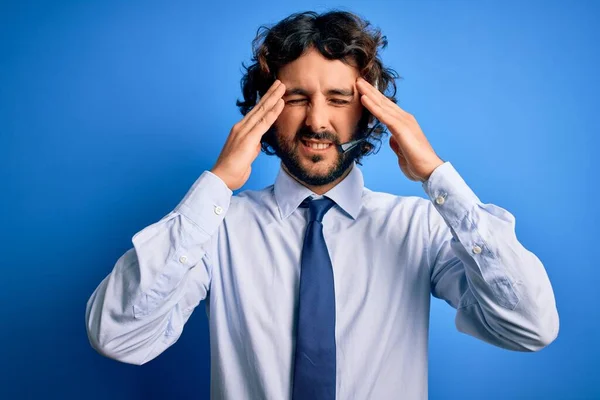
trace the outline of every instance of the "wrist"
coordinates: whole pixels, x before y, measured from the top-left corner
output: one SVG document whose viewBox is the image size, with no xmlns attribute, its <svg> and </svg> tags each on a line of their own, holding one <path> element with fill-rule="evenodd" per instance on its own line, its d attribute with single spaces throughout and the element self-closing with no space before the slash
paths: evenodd
<svg viewBox="0 0 600 400">
<path fill-rule="evenodd" d="M 226 175 L 218 168 L 214 167 L 209 171 L 217 177 L 232 191 L 231 186 L 226 178 Z"/>
<path fill-rule="evenodd" d="M 423 183 L 427 181 L 429 179 L 431 175 L 437 168 L 445 163 L 446 162 L 439 158 L 438 159 L 434 164 L 433 162 L 432 166 L 427 170 L 429 171 L 425 176 L 421 178 L 421 182 Z"/>
</svg>

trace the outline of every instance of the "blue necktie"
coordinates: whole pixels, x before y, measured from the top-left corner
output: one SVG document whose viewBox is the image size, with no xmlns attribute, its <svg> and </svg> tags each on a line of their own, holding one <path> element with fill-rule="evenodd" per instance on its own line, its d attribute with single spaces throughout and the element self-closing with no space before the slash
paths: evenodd
<svg viewBox="0 0 600 400">
<path fill-rule="evenodd" d="M 306 230 L 302 252 L 299 297 L 299 304 L 293 384 L 293 400 L 334 400 L 336 395 L 336 362 L 334 281 L 332 265 L 324 238 L 322 220 L 324 215 L 335 203 L 326 197 L 316 200 L 308 199 L 309 215 L 309 222 Z"/>
</svg>

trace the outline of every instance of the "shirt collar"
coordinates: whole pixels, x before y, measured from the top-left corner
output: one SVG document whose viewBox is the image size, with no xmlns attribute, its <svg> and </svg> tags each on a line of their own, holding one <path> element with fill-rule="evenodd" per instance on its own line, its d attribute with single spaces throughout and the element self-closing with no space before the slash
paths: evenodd
<svg viewBox="0 0 600 400">
<path fill-rule="evenodd" d="M 362 173 L 354 162 L 348 175 L 334 187 L 323 195 L 332 200 L 344 211 L 355 220 L 361 207 L 364 182 Z M 302 185 L 288 174 L 281 165 L 274 186 L 274 194 L 280 213 L 281 219 L 286 219 L 302 202 L 306 198 L 315 194 L 308 188 Z"/>
</svg>

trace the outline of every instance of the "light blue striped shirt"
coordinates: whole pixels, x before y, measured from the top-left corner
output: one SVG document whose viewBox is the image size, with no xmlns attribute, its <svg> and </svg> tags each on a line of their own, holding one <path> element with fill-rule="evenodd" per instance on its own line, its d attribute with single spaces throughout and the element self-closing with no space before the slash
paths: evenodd
<svg viewBox="0 0 600 400">
<path fill-rule="evenodd" d="M 495 345 L 511 350 L 536 351 L 551 343 L 558 334 L 559 322 L 552 288 L 541 261 L 515 238 L 515 216 L 495 205 L 482 203 L 447 160 L 422 185 L 428 198 L 394 195 L 371 191 L 364 186 L 362 173 L 356 163 L 346 178 L 325 194 L 337 204 L 323 217 L 324 233 L 334 270 L 336 311 L 337 399 L 426 399 L 430 295 L 446 300 L 456 311 L 456 329 Z M 308 209 L 297 207 L 311 192 L 280 169 L 275 184 L 258 191 L 247 190 L 233 196 L 222 180 L 205 170 L 171 213 L 133 235 L 133 247 L 119 258 L 111 273 L 98 286 L 87 303 L 86 318 L 88 336 L 93 347 L 103 355 L 126 363 L 141 364 L 152 360 L 177 341 L 193 309 L 205 298 L 209 321 L 211 356 L 211 399 L 289 399 L 291 395 L 301 253 Z"/>
</svg>

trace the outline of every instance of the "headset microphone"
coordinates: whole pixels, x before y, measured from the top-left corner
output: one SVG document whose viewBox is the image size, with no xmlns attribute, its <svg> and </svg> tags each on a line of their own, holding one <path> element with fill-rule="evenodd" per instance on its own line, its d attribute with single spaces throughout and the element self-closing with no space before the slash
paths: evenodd
<svg viewBox="0 0 600 400">
<path fill-rule="evenodd" d="M 344 143 L 337 146 L 339 152 L 343 154 L 355 147 L 362 142 L 368 138 L 366 137 L 364 138 Z"/>
</svg>

